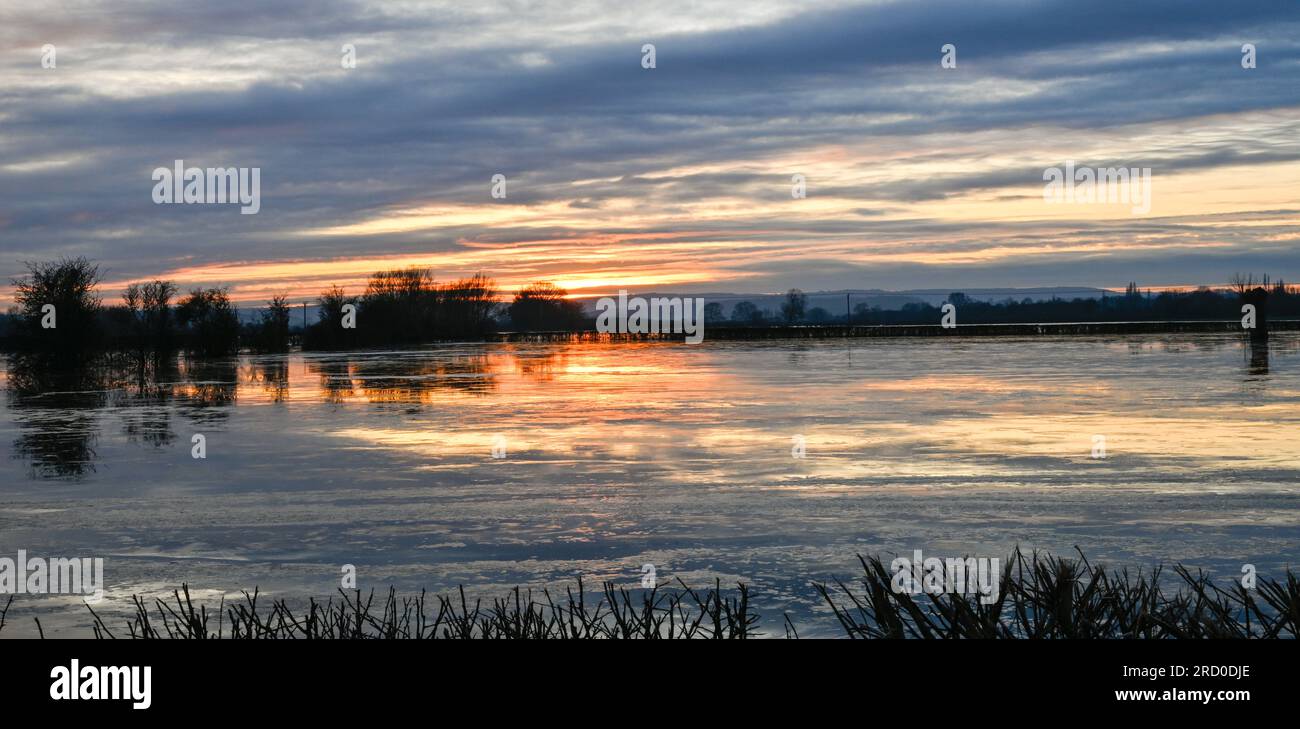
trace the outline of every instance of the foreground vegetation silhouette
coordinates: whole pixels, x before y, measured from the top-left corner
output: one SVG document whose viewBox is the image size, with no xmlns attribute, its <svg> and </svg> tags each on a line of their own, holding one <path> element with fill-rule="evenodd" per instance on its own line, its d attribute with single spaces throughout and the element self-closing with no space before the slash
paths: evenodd
<svg viewBox="0 0 1300 729">
<path fill-rule="evenodd" d="M 1248 639 L 1295 638 L 1300 635 L 1300 581 L 1289 567 L 1281 580 L 1259 578 L 1255 589 L 1247 589 L 1235 580 L 1224 586 L 1213 581 L 1206 573 L 1175 564 L 1167 581 L 1163 565 L 1148 573 L 1130 574 L 1128 570 L 1110 571 L 1090 563 L 1081 550 L 1077 560 L 1036 553 L 1028 557 L 1017 547 L 1003 569 L 997 600 L 985 605 L 976 594 L 912 595 L 891 590 L 892 573 L 878 557 L 859 557 L 864 573 L 857 585 L 815 585 L 850 638 L 989 639 Z"/>
<path fill-rule="evenodd" d="M 892 573 L 880 558 L 859 556 L 864 572 L 858 584 L 813 584 L 848 637 L 867 639 L 1294 639 L 1300 635 L 1300 582 L 1289 567 L 1280 580 L 1260 577 L 1255 589 L 1217 583 L 1204 573 L 1177 564 L 1170 575 L 1160 566 L 1149 573 L 1113 571 L 1091 564 L 1081 551 L 1077 559 L 1035 553 L 1027 556 L 1017 547 L 1001 572 L 998 599 L 985 605 L 976 594 L 913 595 L 891 589 Z M 680 639 L 685 638 L 744 639 L 762 635 L 748 586 L 738 583 L 733 596 L 725 595 L 719 584 L 700 593 L 680 581 L 675 588 L 629 591 L 608 583 L 592 597 L 581 580 L 561 597 L 514 588 L 504 599 L 469 601 L 462 586 L 455 595 L 399 597 L 392 588 L 376 602 L 375 592 L 340 591 L 341 598 L 294 608 L 284 599 L 264 602 L 255 590 L 234 605 L 196 606 L 185 585 L 168 600 L 132 596 L 135 612 L 124 624 L 112 625 L 90 607 L 95 638 L 414 639 L 443 638 L 508 639 Z M 787 614 L 783 626 L 785 637 L 799 638 L 797 627 Z M 0 631 L 13 598 L 0 612 Z"/>
</svg>

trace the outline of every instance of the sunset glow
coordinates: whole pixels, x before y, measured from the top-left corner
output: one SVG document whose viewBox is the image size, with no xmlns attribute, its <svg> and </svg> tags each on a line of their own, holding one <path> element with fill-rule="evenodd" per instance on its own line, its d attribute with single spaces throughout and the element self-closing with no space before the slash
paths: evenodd
<svg viewBox="0 0 1300 729">
<path fill-rule="evenodd" d="M 355 72 L 340 68 L 332 31 L 304 37 L 264 18 L 244 30 L 268 42 L 190 33 L 177 17 L 142 25 L 123 19 L 86 24 L 11 9 L 0 32 L 0 63 L 8 87 L 0 180 L 10 192 L 0 220 L 4 249 L 0 305 L 10 304 L 23 261 L 81 254 L 102 262 L 106 300 L 134 281 L 165 277 L 185 288 L 229 285 L 234 301 L 253 306 L 278 293 L 307 302 L 333 284 L 358 294 L 374 270 L 422 265 L 443 281 L 482 272 L 497 280 L 503 295 L 543 279 L 581 295 L 633 290 L 772 292 L 788 289 L 1081 286 L 1120 289 L 1140 271 L 1144 288 L 1222 284 L 1239 267 L 1295 280 L 1300 198 L 1300 119 L 1296 114 L 1300 45 L 1282 24 L 1240 20 L 1267 63 L 1248 71 L 1239 65 L 1237 42 L 1194 27 L 1105 26 L 1044 49 L 1031 31 L 1008 37 L 997 22 L 960 13 L 968 63 L 941 74 L 937 55 L 916 55 L 935 30 L 919 21 L 888 20 L 879 6 L 834 7 L 819 15 L 764 1 L 741 14 L 672 7 L 631 17 L 578 18 L 572 10 L 545 6 L 510 14 L 464 9 L 472 33 L 451 34 L 405 4 L 378 2 L 379 28 L 347 39 L 366 49 Z M 199 166 L 255 166 L 262 170 L 264 207 L 254 216 L 217 206 L 150 205 L 150 170 L 179 158 Z M 1126 204 L 1046 204 L 1043 170 L 1066 163 L 1152 169 L 1151 211 L 1136 216 Z M 64 67 L 54 74 L 30 62 L 44 35 L 68 37 Z M 645 36 L 656 38 L 667 62 L 650 72 L 639 67 L 636 52 Z M 716 47 L 759 65 L 753 74 L 731 74 L 714 64 Z M 1043 5 L 1015 18 L 1019 24 L 1052 26 L 1053 11 Z M 536 31 L 556 24 L 582 26 L 581 40 Z M 806 197 L 792 196 L 794 175 L 803 175 Z M 92 104 L 103 123 L 79 123 Z M 506 196 L 491 195 L 498 173 Z"/>
</svg>

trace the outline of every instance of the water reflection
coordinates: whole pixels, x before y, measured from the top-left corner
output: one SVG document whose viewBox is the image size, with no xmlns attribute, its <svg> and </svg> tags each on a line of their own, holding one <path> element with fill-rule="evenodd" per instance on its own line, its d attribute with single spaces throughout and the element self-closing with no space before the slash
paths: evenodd
<svg viewBox="0 0 1300 729">
<path fill-rule="evenodd" d="M 130 443 L 143 444 L 158 449 L 171 445 L 177 437 L 171 426 L 172 406 L 175 396 L 176 384 L 180 378 L 176 354 L 151 353 L 138 353 L 126 356 L 123 367 L 134 373 L 130 382 L 118 382 L 120 386 L 113 390 L 113 406 L 123 410 L 123 431 Z M 100 371 L 111 372 L 111 366 L 100 366 Z"/>
<path fill-rule="evenodd" d="M 99 425 L 94 413 L 78 412 L 47 412 L 29 411 L 16 420 L 20 433 L 14 444 L 16 456 L 29 459 L 31 478 L 79 479 L 95 471 L 96 448 Z"/>
<path fill-rule="evenodd" d="M 96 472 L 97 444 L 105 427 L 103 414 L 110 411 L 120 414 L 121 431 L 129 443 L 159 449 L 172 445 L 178 437 L 171 424 L 174 411 L 226 405 L 234 401 L 236 388 L 231 375 L 235 362 L 186 362 L 174 354 L 116 353 L 70 366 L 37 354 L 12 354 L 7 357 L 7 395 L 19 434 L 14 443 L 15 457 L 28 460 L 33 478 L 79 480 Z M 196 420 L 209 419 L 197 413 Z"/>
<path fill-rule="evenodd" d="M 15 421 L 19 434 L 14 443 L 15 457 L 28 460 L 32 478 L 79 479 L 95 471 L 96 446 L 99 428 L 96 413 L 106 402 L 107 381 L 103 373 L 93 368 L 66 368 L 55 366 L 54 361 L 40 355 L 10 356 L 7 373 L 7 380 L 11 406 L 18 412 Z"/>
<path fill-rule="evenodd" d="M 1249 361 L 1247 370 L 1250 377 L 1261 377 L 1269 374 L 1269 338 L 1250 338 L 1247 350 Z"/>
<path fill-rule="evenodd" d="M 386 362 L 370 359 L 355 362 L 352 367 L 352 373 L 364 396 L 371 403 L 417 404 L 428 402 L 438 390 L 447 389 L 481 393 L 491 389 L 491 379 L 485 377 L 488 371 L 486 357 L 464 357 L 455 362 L 433 361 L 408 361 Z"/>
<path fill-rule="evenodd" d="M 1265 352 L 1238 336 L 980 338 L 812 342 L 706 342 L 699 346 L 581 342 L 445 346 L 405 352 L 303 353 L 209 361 L 120 357 L 69 373 L 19 358 L 0 364 L 0 449 L 14 445 L 0 463 L 0 553 L 113 554 L 111 582 L 119 595 L 187 580 L 222 594 L 259 585 L 286 594 L 333 594 L 340 564 L 368 565 L 375 584 L 442 591 L 463 583 L 492 596 L 497 586 L 640 577 L 639 566 L 651 562 L 693 584 L 743 581 L 760 586 L 772 614 L 817 609 L 807 583 L 851 576 L 856 552 L 924 550 L 950 554 L 1002 554 L 1016 544 L 1068 553 L 1073 544 L 1121 564 L 1177 559 L 1228 567 L 1294 558 L 1300 501 L 1300 334 L 1278 332 Z M 191 459 L 190 437 L 207 435 L 207 461 Z M 1091 458 L 1094 433 L 1106 436 L 1107 458 Z M 508 458 L 490 454 L 497 433 L 507 438 Z M 805 437 L 806 458 L 791 454 L 794 435 Z"/>
<path fill-rule="evenodd" d="M 562 351 L 548 350 L 539 351 L 515 350 L 511 352 L 514 358 L 517 372 L 522 376 L 534 382 L 541 383 L 554 381 L 558 373 L 564 370 L 568 360 Z"/>
<path fill-rule="evenodd" d="M 233 359 L 213 360 L 184 360 L 179 370 L 183 380 L 174 390 L 181 410 L 196 423 L 210 424 L 224 421 L 230 416 L 225 407 L 235 404 L 239 390 L 239 362 Z"/>
<path fill-rule="evenodd" d="M 289 389 L 289 364 L 287 359 L 283 357 L 257 359 L 251 362 L 248 368 L 248 375 L 247 382 L 251 385 L 260 387 L 263 393 L 269 397 L 271 402 L 276 404 L 283 403 L 288 395 Z"/>
<path fill-rule="evenodd" d="M 1276 420 L 1292 408 L 1298 390 L 1294 370 L 1281 363 L 1300 352 L 1300 337 L 1285 335 L 1266 341 L 1234 337 L 1098 338 L 932 341 L 717 343 L 696 347 L 655 344 L 556 343 L 454 346 L 401 352 L 314 353 L 207 360 L 120 354 L 70 371 L 29 356 L 9 356 L 5 373 L 15 458 L 27 462 L 30 478 L 81 480 L 97 473 L 96 462 L 133 458 L 137 475 L 170 471 L 193 429 L 237 431 L 246 451 L 274 440 L 280 445 L 255 459 L 270 483 L 292 479 L 291 468 L 343 468 L 334 460 L 311 460 L 323 433 L 330 443 L 377 460 L 364 466 L 478 476 L 495 435 L 508 433 L 511 458 L 492 473 L 518 466 L 518 478 L 701 484 L 727 482 L 797 485 L 808 479 L 849 483 L 886 476 L 918 480 L 988 479 L 1010 481 L 1061 477 L 1086 459 L 1090 434 L 1106 433 L 1116 454 L 1108 463 L 1172 471 L 1211 467 L 1241 454 L 1231 435 L 1213 439 L 1224 451 L 1201 445 L 1211 431 L 1250 432 L 1258 455 L 1272 466 L 1291 467 L 1300 455 Z M 792 434 L 805 436 L 811 457 L 796 462 L 787 456 Z M 1249 404 L 1251 408 L 1225 412 L 1224 403 Z"/>
<path fill-rule="evenodd" d="M 356 388 L 351 376 L 351 364 L 346 358 L 340 359 L 330 359 L 308 362 L 307 371 L 319 375 L 319 384 L 323 401 L 332 404 L 340 404 L 354 397 L 356 393 Z"/>
<path fill-rule="evenodd" d="M 456 391 L 480 395 L 490 393 L 496 386 L 494 376 L 499 363 L 495 363 L 484 353 L 463 354 L 459 353 L 415 355 L 409 353 L 371 354 L 333 356 L 308 366 L 321 376 L 322 400 L 337 403 L 359 397 L 372 404 L 406 406 L 411 413 L 419 410 L 418 406 L 432 402 L 440 391 Z"/>
</svg>

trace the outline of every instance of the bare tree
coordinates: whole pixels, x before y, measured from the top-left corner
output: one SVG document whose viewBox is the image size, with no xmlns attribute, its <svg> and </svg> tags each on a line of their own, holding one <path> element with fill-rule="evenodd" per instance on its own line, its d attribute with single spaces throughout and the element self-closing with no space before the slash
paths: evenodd
<svg viewBox="0 0 1300 729">
<path fill-rule="evenodd" d="M 792 323 L 803 319 L 805 315 L 807 297 L 800 289 L 792 288 L 787 293 L 784 301 L 781 306 L 782 315 L 787 323 Z"/>
<path fill-rule="evenodd" d="M 123 303 L 131 318 L 134 335 L 139 338 L 142 344 L 146 342 L 155 347 L 165 347 L 170 341 L 172 334 L 172 313 L 170 303 L 177 290 L 176 285 L 169 281 L 155 280 L 150 282 L 140 283 L 133 283 L 127 286 L 123 294 Z"/>
<path fill-rule="evenodd" d="M 1240 295 L 1244 295 L 1247 292 L 1256 288 L 1268 289 L 1270 282 L 1270 278 L 1268 274 L 1264 274 L 1261 279 L 1257 282 L 1255 275 L 1251 273 L 1246 274 L 1234 273 L 1230 280 L 1230 287 Z"/>
<path fill-rule="evenodd" d="M 28 275 L 13 281 L 21 322 L 34 343 L 43 349 L 68 353 L 88 349 L 98 344 L 100 334 L 98 317 L 103 304 L 95 292 L 100 280 L 99 266 L 82 257 L 49 262 L 27 263 Z M 41 325 L 48 312 L 52 312 L 54 326 L 48 327 Z"/>
</svg>

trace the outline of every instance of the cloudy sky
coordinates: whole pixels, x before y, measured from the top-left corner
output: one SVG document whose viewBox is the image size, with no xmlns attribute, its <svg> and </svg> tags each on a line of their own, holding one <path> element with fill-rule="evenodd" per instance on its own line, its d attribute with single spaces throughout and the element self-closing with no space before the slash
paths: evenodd
<svg viewBox="0 0 1300 729">
<path fill-rule="evenodd" d="M 7 305 L 23 261 L 82 255 L 101 261 L 109 294 L 133 279 L 166 277 L 185 285 L 227 285 L 245 302 L 286 291 L 300 301 L 334 282 L 358 292 L 371 270 L 416 264 L 431 266 L 442 279 L 484 270 L 508 289 L 545 278 L 582 293 L 634 289 L 755 292 L 802 289 L 1021 286 L 1178 286 L 1223 283 L 1237 270 L 1300 279 L 1300 17 L 1297 0 L 1072 0 L 865 2 L 720 1 L 447 3 L 323 0 L 88 2 L 5 2 L 0 9 L 0 302 Z M 197 167 L 259 167 L 261 212 L 242 216 L 235 205 L 154 205 L 152 171 L 180 160 Z M 1125 204 L 1045 204 L 1043 172 L 1068 160 L 1082 166 L 1150 167 L 1154 178 L 1151 211 L 1138 216 Z M 942 45 L 956 46 L 956 68 L 941 68 Z M 506 176 L 506 199 L 490 197 L 494 174 Z M 1241 67 L 1244 43 L 1256 46 L 1256 69 Z M 791 197 L 794 174 L 806 176 L 807 198 Z M 343 69 L 343 45 L 356 47 L 356 69 Z M 642 46 L 654 43 L 656 68 L 643 68 Z M 55 47 L 55 68 L 42 68 L 45 45 Z"/>
</svg>

